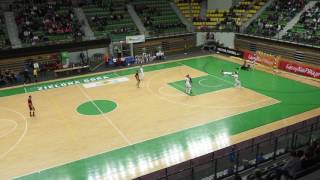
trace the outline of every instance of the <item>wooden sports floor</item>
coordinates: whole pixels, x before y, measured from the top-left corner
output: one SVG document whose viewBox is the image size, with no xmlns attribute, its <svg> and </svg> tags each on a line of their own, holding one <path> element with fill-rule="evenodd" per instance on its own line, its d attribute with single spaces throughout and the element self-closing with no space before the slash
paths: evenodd
<svg viewBox="0 0 320 180">
<path fill-rule="evenodd" d="M 240 61 L 220 57 L 206 56 L 152 65 L 144 66 L 145 77 L 141 88 L 136 88 L 136 83 L 134 78 L 135 68 L 53 81 L 45 83 L 0 90 L 0 179 L 130 179 L 213 151 L 233 144 L 304 120 L 309 117 L 320 115 L 320 83 L 291 75 L 269 73 L 264 70 L 244 71 L 239 70 L 242 87 L 233 87 L 234 78 L 221 75 L 221 70 L 228 71 L 236 71 L 239 66 Z M 184 77 L 187 73 L 193 77 L 193 96 L 184 93 Z M 32 95 L 36 113 L 36 118 L 30 118 L 28 113 L 27 100 L 28 95 Z"/>
</svg>

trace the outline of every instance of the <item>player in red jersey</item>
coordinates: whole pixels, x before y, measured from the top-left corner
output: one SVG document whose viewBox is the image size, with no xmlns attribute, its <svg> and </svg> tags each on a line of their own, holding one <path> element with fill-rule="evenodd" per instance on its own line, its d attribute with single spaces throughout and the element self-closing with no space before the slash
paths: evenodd
<svg viewBox="0 0 320 180">
<path fill-rule="evenodd" d="M 32 102 L 32 96 L 30 95 L 28 99 L 28 105 L 30 113 L 30 117 L 34 117 L 35 115 L 35 109 Z"/>
<path fill-rule="evenodd" d="M 137 82 L 136 86 L 137 84 L 137 88 L 141 88 L 140 87 L 141 80 L 139 76 L 139 72 L 137 69 L 135 76 Z"/>
</svg>

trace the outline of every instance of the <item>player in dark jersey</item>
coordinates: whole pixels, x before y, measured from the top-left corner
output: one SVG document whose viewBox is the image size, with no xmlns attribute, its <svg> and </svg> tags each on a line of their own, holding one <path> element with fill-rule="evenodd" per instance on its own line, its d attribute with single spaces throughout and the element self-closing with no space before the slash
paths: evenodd
<svg viewBox="0 0 320 180">
<path fill-rule="evenodd" d="M 139 72 L 137 69 L 135 76 L 137 83 L 137 88 L 140 88 L 140 85 L 141 81 L 139 76 Z"/>
<path fill-rule="evenodd" d="M 35 115 L 35 109 L 32 102 L 32 96 L 30 95 L 28 99 L 28 105 L 30 113 L 30 117 L 34 117 Z"/>
</svg>

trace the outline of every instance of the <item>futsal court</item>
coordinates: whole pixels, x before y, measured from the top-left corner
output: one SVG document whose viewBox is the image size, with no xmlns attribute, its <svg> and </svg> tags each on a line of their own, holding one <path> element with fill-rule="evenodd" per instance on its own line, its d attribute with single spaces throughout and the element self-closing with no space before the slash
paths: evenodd
<svg viewBox="0 0 320 180">
<path fill-rule="evenodd" d="M 258 67 L 252 71 L 245 71 L 239 70 L 241 61 L 224 58 L 220 56 L 206 56 L 167 62 L 153 65 L 144 66 L 145 76 L 140 88 L 136 87 L 135 74 L 137 67 L 121 70 L 54 81 L 0 90 L 0 179 L 122 179 L 134 178 L 205 154 L 304 120 L 309 117 L 320 115 L 320 82 L 299 77 Z M 234 78 L 222 75 L 221 70 L 233 72 L 238 71 L 242 87 L 234 87 Z M 184 79 L 187 74 L 192 75 L 192 95 L 185 94 Z M 36 109 L 36 117 L 29 117 L 27 98 L 31 94 L 33 98 L 33 102 Z"/>
</svg>

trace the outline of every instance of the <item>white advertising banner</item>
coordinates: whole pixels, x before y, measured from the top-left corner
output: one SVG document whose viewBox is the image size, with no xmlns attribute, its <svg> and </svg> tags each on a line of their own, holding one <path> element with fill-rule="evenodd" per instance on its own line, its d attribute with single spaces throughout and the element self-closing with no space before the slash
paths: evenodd
<svg viewBox="0 0 320 180">
<path fill-rule="evenodd" d="M 127 44 L 132 43 L 136 43 L 145 42 L 145 35 L 136 35 L 134 36 L 126 36 L 126 43 L 129 43 Z"/>
</svg>

